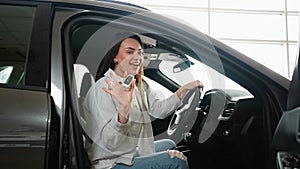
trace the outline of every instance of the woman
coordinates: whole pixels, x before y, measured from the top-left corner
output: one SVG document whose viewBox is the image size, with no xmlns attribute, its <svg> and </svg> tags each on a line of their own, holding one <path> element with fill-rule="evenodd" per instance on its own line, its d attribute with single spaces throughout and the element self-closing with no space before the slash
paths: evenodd
<svg viewBox="0 0 300 169">
<path fill-rule="evenodd" d="M 154 142 L 152 129 L 150 115 L 157 118 L 165 118 L 181 104 L 181 98 L 185 95 L 186 91 L 195 87 L 204 87 L 198 80 L 181 87 L 171 96 L 164 100 L 159 100 L 151 89 L 143 79 L 143 46 L 141 40 L 137 35 L 127 36 L 123 35 L 119 42 L 114 45 L 106 54 L 100 65 L 99 78 L 94 86 L 92 86 L 87 95 L 84 103 L 85 109 L 89 116 L 91 123 L 89 123 L 91 130 L 89 136 L 92 141 L 87 141 L 86 148 L 93 168 L 133 169 L 150 168 L 176 168 L 187 169 L 188 167 L 186 156 L 183 153 L 172 149 L 177 145 L 172 141 L 167 139 Z M 128 75 L 134 75 L 134 78 L 130 84 L 129 88 L 126 88 L 121 84 Z"/>
</svg>

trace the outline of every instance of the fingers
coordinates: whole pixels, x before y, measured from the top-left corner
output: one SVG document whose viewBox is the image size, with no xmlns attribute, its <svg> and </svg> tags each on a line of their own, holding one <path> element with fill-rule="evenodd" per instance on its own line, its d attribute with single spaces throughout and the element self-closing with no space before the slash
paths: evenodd
<svg viewBox="0 0 300 169">
<path fill-rule="evenodd" d="M 186 160 L 187 158 L 183 153 L 177 150 L 168 150 L 168 152 L 171 158 L 177 157 L 183 160 Z"/>
<path fill-rule="evenodd" d="M 203 83 L 198 80 L 195 81 L 197 87 L 200 87 L 203 92 L 204 87 Z"/>
<path fill-rule="evenodd" d="M 189 83 L 181 87 L 184 88 L 182 89 L 188 90 L 192 89 L 196 87 L 200 87 L 203 91 L 204 86 L 203 83 L 202 84 L 199 80 L 195 80 L 195 81 Z"/>
<path fill-rule="evenodd" d="M 114 95 L 113 90 L 114 92 L 115 86 L 117 84 L 113 83 L 115 84 L 113 85 L 110 80 L 106 77 L 105 76 L 104 80 L 108 86 L 108 88 L 104 87 L 102 87 L 102 91 L 103 90 L 107 93 L 111 95 Z"/>
<path fill-rule="evenodd" d="M 112 94 L 111 90 L 108 89 L 104 87 L 101 89 L 103 90 L 107 93 L 112 95 Z"/>
<path fill-rule="evenodd" d="M 104 78 L 105 81 L 108 86 L 108 89 L 112 89 L 113 86 L 112 85 L 109 79 L 108 78 Z"/>
<path fill-rule="evenodd" d="M 120 85 L 120 84 L 113 73 L 110 73 L 110 78 L 111 76 L 112 81 L 107 77 L 104 78 L 105 81 L 108 86 L 108 90 L 112 90 L 119 87 Z"/>
<path fill-rule="evenodd" d="M 116 96 L 128 93 L 129 91 L 130 95 L 130 99 L 132 96 L 135 85 L 136 79 L 133 79 L 130 85 L 129 89 L 127 88 L 122 87 L 114 75 L 111 73 L 110 75 L 113 81 L 113 84 L 112 82 L 109 78 L 105 77 L 104 80 L 108 86 L 109 87 L 102 87 L 102 91 L 103 90 L 107 93 L 111 95 Z"/>
<path fill-rule="evenodd" d="M 112 72 L 111 71 L 110 75 L 113 80 L 114 84 L 115 85 L 119 84 L 118 81 Z"/>
</svg>

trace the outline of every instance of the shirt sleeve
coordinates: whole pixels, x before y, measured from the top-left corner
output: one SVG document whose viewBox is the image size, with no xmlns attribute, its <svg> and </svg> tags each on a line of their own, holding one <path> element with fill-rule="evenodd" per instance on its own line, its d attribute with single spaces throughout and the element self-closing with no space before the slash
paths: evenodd
<svg viewBox="0 0 300 169">
<path fill-rule="evenodd" d="M 149 109 L 148 111 L 150 115 L 156 118 L 160 118 L 161 119 L 165 118 L 171 114 L 177 107 L 181 105 L 181 102 L 176 93 L 172 94 L 170 97 L 163 99 L 159 98 L 157 94 L 151 87 L 146 84 L 145 87 L 145 91 L 147 94 L 147 99 L 149 107 Z"/>
</svg>

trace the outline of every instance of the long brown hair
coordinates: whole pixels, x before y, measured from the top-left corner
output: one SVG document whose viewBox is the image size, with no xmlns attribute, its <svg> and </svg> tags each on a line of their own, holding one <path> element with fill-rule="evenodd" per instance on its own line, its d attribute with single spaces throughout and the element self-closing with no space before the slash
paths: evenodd
<svg viewBox="0 0 300 169">
<path fill-rule="evenodd" d="M 104 75 L 108 70 L 110 67 L 113 71 L 116 65 L 116 64 L 114 61 L 115 56 L 118 54 L 121 44 L 125 39 L 130 38 L 137 40 L 143 49 L 143 44 L 141 39 L 138 35 L 130 33 L 121 33 L 123 34 L 119 34 L 115 37 L 119 39 L 119 41 L 112 46 L 105 55 L 101 62 L 100 63 L 97 73 L 97 75 L 96 80 L 97 80 L 104 76 Z M 138 74 L 135 75 L 136 83 L 136 84 L 139 88 L 140 93 L 142 100 L 144 108 L 147 109 L 147 108 L 143 92 L 143 79 L 142 77 L 144 74 L 143 64 L 142 64 L 138 73 Z"/>
</svg>

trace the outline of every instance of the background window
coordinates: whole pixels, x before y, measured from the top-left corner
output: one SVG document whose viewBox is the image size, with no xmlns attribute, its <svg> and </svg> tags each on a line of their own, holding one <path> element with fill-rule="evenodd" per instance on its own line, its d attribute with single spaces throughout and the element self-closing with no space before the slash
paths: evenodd
<svg viewBox="0 0 300 169">
<path fill-rule="evenodd" d="M 15 6 L 0 5 L 0 84 L 19 85 L 23 85 L 24 79 L 23 80 L 25 63 L 27 56 L 29 43 L 32 29 L 35 12 L 35 7 Z"/>
<path fill-rule="evenodd" d="M 171 3 L 167 0 L 155 0 L 151 1 L 143 0 L 121 0 L 132 3 L 143 6 L 155 12 L 171 17 L 176 20 L 191 25 L 202 32 L 207 34 L 238 50 L 244 54 L 282 75 L 287 78 L 291 79 L 295 63 L 295 58 L 298 54 L 294 47 L 298 46 L 299 18 L 299 12 L 300 0 L 242 0 L 190 0 L 187 2 L 183 0 L 178 0 Z"/>
<path fill-rule="evenodd" d="M 1 68 L 0 69 L 0 83 L 7 83 L 9 79 L 12 72 L 13 68 L 12 66 L 5 66 Z"/>
</svg>

